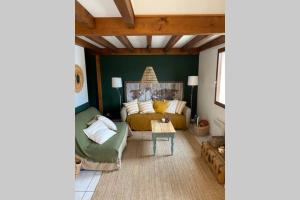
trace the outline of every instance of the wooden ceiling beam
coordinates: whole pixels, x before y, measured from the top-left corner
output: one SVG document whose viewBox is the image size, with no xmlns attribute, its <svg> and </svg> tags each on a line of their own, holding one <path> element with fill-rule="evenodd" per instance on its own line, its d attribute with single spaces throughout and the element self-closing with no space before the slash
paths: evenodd
<svg viewBox="0 0 300 200">
<path fill-rule="evenodd" d="M 152 41 L 152 36 L 150 35 L 145 36 L 147 37 L 147 49 L 151 49 Z"/>
<path fill-rule="evenodd" d="M 126 36 L 116 36 L 117 39 L 127 48 L 132 51 L 134 48 L 129 40 Z"/>
<path fill-rule="evenodd" d="M 190 49 L 188 48 L 193 48 L 194 45 L 198 43 L 198 42 L 202 40 L 206 37 L 208 36 L 206 35 L 198 35 L 196 36 L 188 42 L 183 46 L 182 47 L 183 50 Z"/>
<path fill-rule="evenodd" d="M 178 16 L 135 16 L 135 28 L 130 28 L 124 23 L 122 18 L 95 18 L 95 27 L 92 29 L 90 29 L 77 22 L 75 24 L 75 33 L 78 37 L 78 35 L 89 35 L 100 36 L 106 35 L 106 36 L 137 35 L 189 35 L 206 34 L 204 35 L 213 34 L 220 34 L 225 33 L 225 15 L 206 15 L 184 16 L 176 15 Z"/>
<path fill-rule="evenodd" d="M 84 27 L 89 28 L 95 28 L 95 20 L 93 16 L 77 1 L 75 1 L 75 21 L 80 24 Z"/>
<path fill-rule="evenodd" d="M 164 49 L 166 52 L 170 50 L 177 42 L 182 36 L 183 35 L 173 35 L 170 39 L 166 45 Z"/>
<path fill-rule="evenodd" d="M 115 3 L 122 17 L 124 22 L 126 23 L 129 28 L 133 28 L 135 25 L 135 18 L 133 8 L 130 0 L 114 0 Z"/>
<path fill-rule="evenodd" d="M 114 51 L 115 50 L 118 48 L 109 42 L 104 38 L 100 36 L 85 36 L 89 39 L 104 47 Z"/>
<path fill-rule="evenodd" d="M 94 44 L 91 44 L 80 38 L 76 37 L 75 38 L 75 44 L 84 48 L 86 48 L 90 50 L 94 53 L 97 53 L 98 54 L 102 52 L 101 48 L 97 48 L 99 47 L 92 45 Z"/>
<path fill-rule="evenodd" d="M 151 48 L 151 51 L 148 50 L 150 49 L 144 48 L 135 48 L 131 51 L 127 49 L 121 48 L 120 48 L 113 52 L 112 52 L 107 49 L 101 49 L 100 55 L 198 55 L 199 53 L 198 49 L 194 48 L 195 49 L 190 49 L 187 51 L 183 51 L 179 48 L 175 48 L 171 49 L 167 52 L 165 52 L 164 48 Z"/>
<path fill-rule="evenodd" d="M 209 42 L 204 44 L 201 46 L 197 48 L 199 52 L 200 52 L 213 47 L 218 45 L 226 43 L 225 42 L 225 35 L 223 35 Z"/>
</svg>

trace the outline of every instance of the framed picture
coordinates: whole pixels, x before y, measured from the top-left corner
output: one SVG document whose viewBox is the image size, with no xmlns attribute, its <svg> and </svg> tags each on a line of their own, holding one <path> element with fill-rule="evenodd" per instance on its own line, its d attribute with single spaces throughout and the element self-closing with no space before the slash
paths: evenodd
<svg viewBox="0 0 300 200">
<path fill-rule="evenodd" d="M 125 83 L 125 101 L 128 102 L 133 101 L 131 100 L 137 99 L 140 101 L 144 101 L 156 99 L 162 99 L 171 100 L 175 99 L 182 100 L 183 98 L 183 82 L 160 82 L 159 84 L 155 84 L 146 86 L 141 85 L 140 82 L 136 81 L 128 81 L 126 82 Z"/>
</svg>

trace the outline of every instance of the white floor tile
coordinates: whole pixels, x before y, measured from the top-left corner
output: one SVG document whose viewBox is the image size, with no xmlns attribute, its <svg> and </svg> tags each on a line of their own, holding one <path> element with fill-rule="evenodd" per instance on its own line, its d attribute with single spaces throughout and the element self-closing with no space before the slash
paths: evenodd
<svg viewBox="0 0 300 200">
<path fill-rule="evenodd" d="M 79 176 L 75 179 L 75 190 L 76 192 L 80 192 L 83 191 L 81 192 L 87 191 L 87 189 L 93 178 L 95 173 L 94 171 L 81 171 Z"/>
<path fill-rule="evenodd" d="M 91 200 L 92 196 L 93 196 L 93 192 L 85 192 L 84 196 L 83 196 L 82 200 Z"/>
<path fill-rule="evenodd" d="M 75 192 L 75 200 L 82 200 L 83 196 L 84 196 L 85 192 Z"/>
<path fill-rule="evenodd" d="M 96 173 L 93 177 L 86 191 L 95 191 L 95 189 L 100 179 L 101 175 L 98 173 Z"/>
</svg>

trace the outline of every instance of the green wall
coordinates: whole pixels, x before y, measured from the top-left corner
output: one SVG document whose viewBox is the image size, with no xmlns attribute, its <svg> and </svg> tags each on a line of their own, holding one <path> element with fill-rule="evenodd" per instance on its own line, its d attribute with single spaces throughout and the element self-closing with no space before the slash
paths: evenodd
<svg viewBox="0 0 300 200">
<path fill-rule="evenodd" d="M 189 105 L 190 99 L 190 87 L 187 86 L 187 80 L 189 75 L 198 75 L 198 55 L 143 55 L 139 56 L 135 55 L 117 56 L 112 55 L 108 56 L 102 56 L 100 57 L 102 80 L 103 101 L 104 111 L 105 115 L 109 114 L 113 118 L 117 118 L 119 115 L 119 99 L 118 92 L 112 88 L 111 83 L 111 77 L 121 77 L 123 81 L 123 87 L 125 81 L 139 81 L 143 74 L 144 70 L 146 66 L 153 66 L 156 74 L 159 81 L 183 81 L 185 86 L 184 89 L 184 99 Z M 193 114 L 196 110 L 197 95 L 197 91 L 195 88 L 193 101 L 194 105 Z M 88 86 L 89 93 L 95 90 L 96 87 L 89 85 Z M 124 102 L 124 86 L 121 91 L 122 93 L 122 99 Z M 94 101 L 91 96 L 90 94 L 89 97 L 90 101 Z M 95 74 L 88 74 L 88 76 L 94 76 L 95 79 Z"/>
<path fill-rule="evenodd" d="M 86 50 L 85 51 L 86 67 L 87 79 L 88 95 L 89 101 L 89 105 L 94 107 L 98 108 L 98 92 L 97 85 L 96 66 L 96 56 L 91 54 Z"/>
</svg>

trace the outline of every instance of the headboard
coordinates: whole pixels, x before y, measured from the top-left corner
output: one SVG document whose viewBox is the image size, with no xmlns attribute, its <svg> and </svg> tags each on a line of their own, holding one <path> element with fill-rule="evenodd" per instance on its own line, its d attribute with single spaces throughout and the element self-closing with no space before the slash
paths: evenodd
<svg viewBox="0 0 300 200">
<path fill-rule="evenodd" d="M 140 101 L 145 101 L 153 99 L 164 99 L 171 100 L 175 99 L 182 100 L 183 98 L 183 82 L 170 81 L 168 82 L 159 82 L 159 85 L 151 85 L 151 87 L 147 87 L 145 88 L 141 87 L 141 86 L 140 82 L 136 81 L 129 81 L 125 82 L 125 101 L 128 102 L 133 101 L 131 100 L 137 99 Z"/>
</svg>

